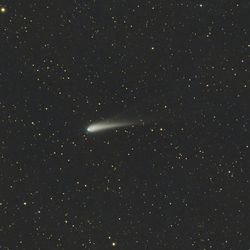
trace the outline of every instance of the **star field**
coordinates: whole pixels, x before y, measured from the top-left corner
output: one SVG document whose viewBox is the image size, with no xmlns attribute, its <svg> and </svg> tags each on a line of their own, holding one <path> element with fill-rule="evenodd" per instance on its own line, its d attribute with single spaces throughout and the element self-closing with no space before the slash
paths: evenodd
<svg viewBox="0 0 250 250">
<path fill-rule="evenodd" d="M 0 158 L 0 249 L 49 250 L 59 249 L 118 250 L 167 250 L 216 249 L 237 250 L 250 249 L 249 225 L 250 193 L 250 129 L 250 76 L 249 72 L 250 46 L 250 30 L 249 21 L 250 1 L 210 1 L 170 0 L 142 1 L 120 0 L 100 1 L 96 0 L 20 1 L 0 0 Z M 141 125 L 120 127 L 97 133 L 87 133 L 87 127 L 97 121 L 102 121 L 110 117 L 141 120 Z"/>
</svg>

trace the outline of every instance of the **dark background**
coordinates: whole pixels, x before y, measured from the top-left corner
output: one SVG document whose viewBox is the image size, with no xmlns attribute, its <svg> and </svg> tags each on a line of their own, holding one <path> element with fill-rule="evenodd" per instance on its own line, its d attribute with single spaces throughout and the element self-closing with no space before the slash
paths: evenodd
<svg viewBox="0 0 250 250">
<path fill-rule="evenodd" d="M 21 1 L 0 0 L 0 6 L 7 8 L 0 15 L 0 136 L 1 143 L 0 160 L 0 249 L 23 249 L 27 250 L 82 249 L 158 250 L 165 249 L 230 249 L 241 250 L 250 249 L 249 220 L 250 179 L 249 172 L 250 155 L 249 128 L 250 95 L 249 66 L 250 46 L 249 25 L 250 1 L 207 1 L 161 0 L 151 1 L 119 0 Z M 92 122 L 118 115 L 126 119 L 136 114 L 143 118 L 154 117 L 151 121 L 143 126 L 122 128 L 96 134 L 86 134 L 86 127 Z"/>
</svg>

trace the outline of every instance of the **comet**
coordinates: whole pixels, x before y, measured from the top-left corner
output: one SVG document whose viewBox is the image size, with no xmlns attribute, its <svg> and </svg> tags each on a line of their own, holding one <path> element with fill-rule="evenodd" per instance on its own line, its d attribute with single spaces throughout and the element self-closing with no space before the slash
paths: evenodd
<svg viewBox="0 0 250 250">
<path fill-rule="evenodd" d="M 149 114 L 148 111 L 145 115 L 145 110 L 143 113 L 143 110 L 140 112 L 136 109 L 132 111 L 132 109 L 127 110 L 115 116 L 100 120 L 95 121 L 87 126 L 86 131 L 89 133 L 95 133 L 104 132 L 108 130 L 116 129 L 121 128 L 130 127 L 134 128 L 136 126 L 140 126 L 144 127 L 145 126 L 153 123 L 157 123 L 161 122 L 168 121 L 171 119 L 171 112 L 168 108 L 167 110 L 164 106 L 164 110 L 160 112 L 156 112 L 152 113 L 152 110 Z"/>
<path fill-rule="evenodd" d="M 103 131 L 119 128 L 124 127 L 133 126 L 131 125 L 136 125 L 136 123 L 132 121 L 117 122 L 107 121 L 100 121 L 102 122 L 98 122 L 91 124 L 87 127 L 87 131 L 90 133 L 102 132 Z"/>
</svg>

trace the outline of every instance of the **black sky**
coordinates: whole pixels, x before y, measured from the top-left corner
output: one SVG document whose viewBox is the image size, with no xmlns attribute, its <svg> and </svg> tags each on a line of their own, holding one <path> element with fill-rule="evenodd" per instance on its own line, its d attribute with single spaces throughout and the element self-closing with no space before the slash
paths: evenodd
<svg viewBox="0 0 250 250">
<path fill-rule="evenodd" d="M 250 44 L 249 25 L 250 1 L 211 1 L 169 0 L 144 1 L 128 0 L 56 1 L 0 0 L 0 126 L 1 156 L 0 169 L 0 249 L 48 250 L 61 249 L 69 250 L 74 249 L 104 250 L 109 249 L 131 250 L 200 249 L 250 249 L 249 236 L 250 181 L 249 164 L 250 76 L 249 72 Z M 123 114 L 127 117 L 154 118 L 143 126 L 120 128 L 96 134 L 85 133 L 87 126 L 94 121 L 118 116 L 122 118 Z"/>
</svg>

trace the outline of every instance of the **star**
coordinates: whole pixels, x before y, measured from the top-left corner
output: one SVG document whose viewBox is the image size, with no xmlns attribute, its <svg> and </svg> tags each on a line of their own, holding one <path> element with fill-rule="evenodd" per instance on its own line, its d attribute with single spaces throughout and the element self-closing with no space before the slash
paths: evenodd
<svg viewBox="0 0 250 250">
<path fill-rule="evenodd" d="M 1 13 L 6 13 L 7 9 L 5 7 L 1 7 L 0 10 Z"/>
</svg>

